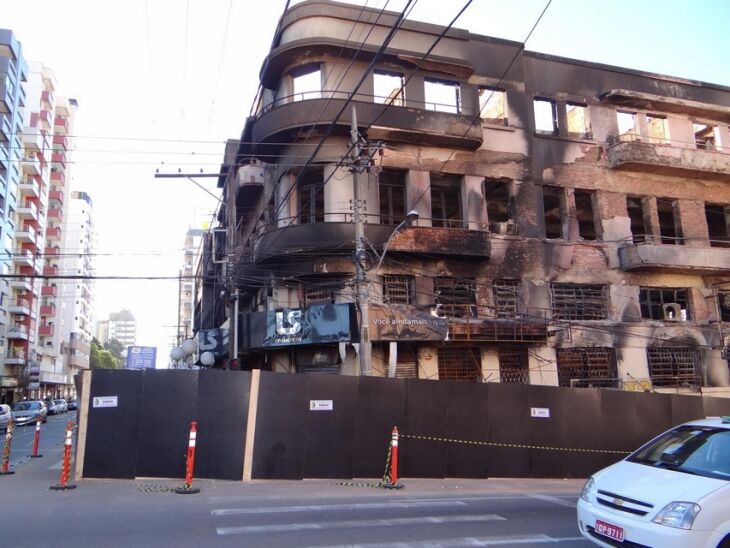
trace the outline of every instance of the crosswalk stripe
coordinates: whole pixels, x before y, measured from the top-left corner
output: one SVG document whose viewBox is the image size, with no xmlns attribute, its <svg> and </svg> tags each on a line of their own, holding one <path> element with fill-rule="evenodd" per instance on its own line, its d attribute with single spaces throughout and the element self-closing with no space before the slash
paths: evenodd
<svg viewBox="0 0 730 548">
<path fill-rule="evenodd" d="M 351 528 L 433 524 L 498 521 L 506 521 L 503 517 L 493 514 L 484 515 L 436 516 L 384 519 L 370 519 L 299 523 L 285 524 L 259 525 L 227 527 L 220 527 L 216 529 L 218 535 L 229 535 L 253 533 L 266 533 L 309 530 L 320 530 L 342 528 Z"/>
<path fill-rule="evenodd" d="M 211 510 L 211 516 L 222 516 L 252 514 L 283 513 L 291 513 L 317 511 L 376 509 L 430 508 L 437 507 L 445 507 L 466 506 L 466 502 L 458 501 L 430 502 L 414 501 L 412 502 L 389 502 L 367 503 L 344 504 L 334 505 L 311 505 L 272 507 L 232 508 Z"/>
</svg>

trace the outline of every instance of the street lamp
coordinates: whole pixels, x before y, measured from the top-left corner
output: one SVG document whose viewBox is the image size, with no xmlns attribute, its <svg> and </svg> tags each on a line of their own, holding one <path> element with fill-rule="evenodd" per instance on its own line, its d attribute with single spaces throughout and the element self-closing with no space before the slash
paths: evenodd
<svg viewBox="0 0 730 548">
<path fill-rule="evenodd" d="M 181 346 L 174 347 L 170 352 L 170 357 L 173 361 L 178 362 L 178 369 L 181 362 L 185 363 L 189 368 L 192 366 L 187 363 L 192 355 L 196 353 L 197 349 L 197 342 L 193 339 L 185 339 Z"/>
<path fill-rule="evenodd" d="M 403 226 L 408 225 L 415 221 L 419 218 L 419 214 L 416 210 L 412 210 L 407 213 L 405 218 L 397 225 L 391 233 L 386 242 L 383 248 L 382 254 L 380 256 L 379 261 L 374 271 L 374 274 L 377 274 L 381 266 L 385 256 L 387 252 L 388 247 L 392 239 L 395 235 Z"/>
</svg>

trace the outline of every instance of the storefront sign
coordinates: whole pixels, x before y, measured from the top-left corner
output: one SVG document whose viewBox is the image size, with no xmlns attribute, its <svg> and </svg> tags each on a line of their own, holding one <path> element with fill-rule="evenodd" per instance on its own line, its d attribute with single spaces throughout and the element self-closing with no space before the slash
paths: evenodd
<svg viewBox="0 0 730 548">
<path fill-rule="evenodd" d="M 370 330 L 372 340 L 393 341 L 446 341 L 448 330 L 448 319 L 436 315 L 435 307 L 429 306 L 370 306 Z"/>
<path fill-rule="evenodd" d="M 533 408 L 535 407 L 531 408 L 531 417 L 536 418 L 550 418 L 550 409 L 548 408 Z"/>
<path fill-rule="evenodd" d="M 224 328 L 215 328 L 213 329 L 201 330 L 197 333 L 198 353 L 209 352 L 213 353 L 216 359 L 219 359 L 228 357 L 229 347 L 229 330 Z"/>
</svg>

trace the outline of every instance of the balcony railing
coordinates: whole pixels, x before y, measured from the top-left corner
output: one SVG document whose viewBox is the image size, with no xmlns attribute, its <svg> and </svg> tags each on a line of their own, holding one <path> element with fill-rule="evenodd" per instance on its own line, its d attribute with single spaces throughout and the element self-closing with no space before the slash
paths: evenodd
<svg viewBox="0 0 730 548">
<path fill-rule="evenodd" d="M 55 131 L 58 132 L 59 130 L 65 133 L 69 131 L 68 119 L 63 117 L 55 117 L 54 121 Z"/>
<path fill-rule="evenodd" d="M 55 315 L 56 309 L 54 304 L 44 304 L 46 305 L 41 305 L 40 310 L 40 315 L 43 316 L 51 316 Z"/>
<path fill-rule="evenodd" d="M 12 259 L 13 263 L 17 265 L 22 265 L 32 267 L 34 263 L 34 258 L 33 253 L 29 250 L 25 249 L 13 250 Z"/>
<path fill-rule="evenodd" d="M 440 304 L 436 306 L 440 316 L 448 317 L 449 340 L 456 340 L 480 342 L 499 341 L 526 342 L 543 341 L 547 340 L 547 319 L 540 317 L 517 314 L 510 318 L 498 318 L 494 308 L 490 307 L 478 306 L 474 304 Z"/>
<path fill-rule="evenodd" d="M 64 135 L 54 135 L 53 140 L 53 144 L 55 145 L 59 145 L 62 150 L 64 151 L 68 150 L 68 138 Z"/>
<path fill-rule="evenodd" d="M 65 172 L 60 170 L 55 170 L 57 171 L 51 171 L 51 181 L 59 184 L 62 186 L 66 185 L 65 184 Z"/>
<path fill-rule="evenodd" d="M 41 295 L 44 297 L 56 297 L 57 295 L 58 289 L 57 291 L 57 286 L 53 285 L 47 285 L 42 287 L 41 291 Z"/>
<path fill-rule="evenodd" d="M 39 326 L 38 331 L 39 336 L 42 336 L 49 337 L 54 335 L 54 325 L 52 324 L 44 324 Z"/>
<path fill-rule="evenodd" d="M 46 229 L 46 237 L 49 239 L 60 239 L 62 234 L 60 227 L 50 227 Z"/>
<path fill-rule="evenodd" d="M 15 339 L 28 340 L 29 336 L 29 331 L 27 326 L 23 325 L 13 325 L 7 327 L 6 332 L 6 337 L 9 339 Z"/>
<path fill-rule="evenodd" d="M 730 272 L 730 248 L 714 247 L 692 247 L 685 245 L 664 244 L 648 242 L 625 244 L 619 248 L 619 261 L 621 269 L 625 271 L 658 269 L 665 270 L 687 271 L 696 273 L 707 272 L 725 273 Z"/>
<path fill-rule="evenodd" d="M 19 184 L 19 188 L 22 194 L 23 194 L 37 198 L 40 197 L 40 189 L 39 185 L 37 181 L 31 177 L 26 177 L 21 180 Z"/>
<path fill-rule="evenodd" d="M 62 209 L 53 207 L 48 209 L 47 216 L 50 218 L 57 219 L 55 220 L 61 221 L 63 217 Z"/>
</svg>

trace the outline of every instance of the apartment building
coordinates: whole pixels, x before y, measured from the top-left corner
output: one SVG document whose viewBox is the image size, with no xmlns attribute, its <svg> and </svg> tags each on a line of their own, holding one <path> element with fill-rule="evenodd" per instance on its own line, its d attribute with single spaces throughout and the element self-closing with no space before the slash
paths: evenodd
<svg viewBox="0 0 730 548">
<path fill-rule="evenodd" d="M 99 321 L 97 325 L 97 339 L 103 344 L 112 339 L 116 339 L 123 344 L 125 356 L 127 347 L 136 345 L 136 320 L 131 311 L 126 308 L 118 312 L 110 313 L 107 320 Z"/>
<path fill-rule="evenodd" d="M 178 343 L 190 337 L 193 331 L 193 300 L 195 276 L 194 275 L 194 267 L 198 262 L 200 258 L 201 248 L 201 243 L 204 232 L 202 229 L 189 228 L 186 233 L 183 252 L 184 254 L 182 268 L 180 274 L 179 294 L 178 327 L 179 332 L 177 338 Z"/>
<path fill-rule="evenodd" d="M 443 27 L 406 21 L 382 53 L 378 50 L 398 14 L 319 0 L 298 3 L 287 11 L 261 70 L 261 97 L 238 142 L 229 142 L 219 182 L 225 197 L 217 219 L 227 231 L 225 246 L 208 237 L 200 271 L 238 289 L 237 345 L 242 366 L 284 372 L 312 372 L 623 389 L 730 396 L 729 339 L 730 311 L 730 87 L 520 50 L 521 44 L 450 28 L 439 41 Z M 357 118 L 359 157 L 353 158 L 351 128 L 353 105 Z M 222 291 L 215 306 L 231 315 L 230 291 Z M 372 345 L 372 358 L 364 371 L 358 360 L 364 345 Z M 202 316 L 217 324 L 220 318 L 205 311 L 215 304 L 203 302 Z M 364 219 L 363 237 L 356 241 L 356 215 Z M 370 312 L 364 326 L 357 301 Z M 353 29 L 365 42 L 349 41 Z"/>
</svg>

